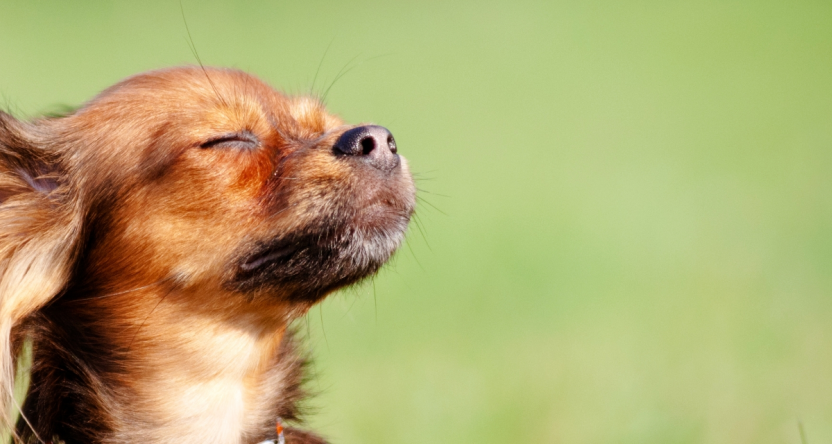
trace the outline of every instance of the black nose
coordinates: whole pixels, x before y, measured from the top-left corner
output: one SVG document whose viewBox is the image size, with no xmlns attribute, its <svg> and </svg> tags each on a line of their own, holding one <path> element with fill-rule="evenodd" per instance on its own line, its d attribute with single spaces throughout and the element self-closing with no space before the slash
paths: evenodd
<svg viewBox="0 0 832 444">
<path fill-rule="evenodd" d="M 383 127 L 375 125 L 355 127 L 343 133 L 335 143 L 333 149 L 336 154 L 354 156 L 364 160 L 371 165 L 383 171 L 389 171 L 399 165 L 399 158 L 395 141 L 390 131 Z"/>
</svg>

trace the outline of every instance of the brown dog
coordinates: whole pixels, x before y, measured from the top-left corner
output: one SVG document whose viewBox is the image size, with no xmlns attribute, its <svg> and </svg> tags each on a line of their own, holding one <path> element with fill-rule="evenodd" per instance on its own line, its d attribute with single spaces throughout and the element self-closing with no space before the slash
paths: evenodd
<svg viewBox="0 0 832 444">
<path fill-rule="evenodd" d="M 186 67 L 142 74 L 122 81 L 67 117 L 22 122 L 0 112 L 0 367 L 5 411 L 12 411 L 15 358 L 30 339 L 33 356 L 30 386 L 15 433 L 22 442 L 220 444 L 242 444 L 277 438 L 275 418 L 296 420 L 302 360 L 296 356 L 287 326 L 330 292 L 375 273 L 400 245 L 415 204 L 413 181 L 389 131 L 379 126 L 348 126 L 326 112 L 315 98 L 284 96 L 257 79 L 240 71 Z M 286 443 L 323 443 L 320 437 L 286 428 Z"/>
</svg>

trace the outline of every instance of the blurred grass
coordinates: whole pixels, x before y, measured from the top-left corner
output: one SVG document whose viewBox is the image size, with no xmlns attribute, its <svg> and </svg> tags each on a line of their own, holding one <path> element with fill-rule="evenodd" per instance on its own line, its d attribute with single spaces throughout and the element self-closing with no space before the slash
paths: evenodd
<svg viewBox="0 0 832 444">
<path fill-rule="evenodd" d="M 800 420 L 811 443 L 832 441 L 832 100 L 832 3 L 819 1 L 774 1 L 402 2 L 182 2 L 195 44 L 205 64 L 242 67 L 291 92 L 309 92 L 318 64 L 322 65 L 314 90 L 322 92 L 342 68 L 355 67 L 329 91 L 328 107 L 352 122 L 373 121 L 390 127 L 419 178 L 422 202 L 418 214 L 424 235 L 413 226 L 406 247 L 376 280 L 329 299 L 307 319 L 316 358 L 312 424 L 337 443 L 801 443 Z M 77 105 L 124 76 L 158 67 L 192 62 L 178 1 L 129 2 L 1 1 L 0 11 L 0 97 L 16 115 L 35 116 L 64 104 Z"/>
</svg>

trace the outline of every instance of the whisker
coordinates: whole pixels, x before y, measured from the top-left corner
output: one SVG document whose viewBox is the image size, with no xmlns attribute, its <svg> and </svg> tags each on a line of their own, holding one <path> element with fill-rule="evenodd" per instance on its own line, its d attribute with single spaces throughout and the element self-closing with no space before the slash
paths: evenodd
<svg viewBox="0 0 832 444">
<path fill-rule="evenodd" d="M 310 88 L 310 94 L 314 96 L 314 91 L 316 82 L 321 68 L 324 61 L 336 37 L 333 37 L 326 49 L 319 63 L 313 78 L 312 84 Z"/>
<path fill-rule="evenodd" d="M 424 198 L 417 195 L 416 198 L 418 201 L 423 203 L 433 208 L 433 209 L 446 216 L 448 216 L 449 215 L 428 201 Z"/>
<path fill-rule="evenodd" d="M 229 106 L 228 102 L 221 96 L 213 81 L 210 77 L 196 49 L 184 12 L 184 7 L 181 0 L 180 1 L 180 8 L 184 24 L 188 38 L 188 43 L 191 50 L 206 78 L 221 104 L 227 109 Z"/>
<path fill-rule="evenodd" d="M 330 90 L 335 84 L 339 79 L 354 69 L 369 61 L 389 56 L 394 53 L 387 53 L 371 57 L 357 63 L 351 67 L 347 68 L 354 60 L 360 56 L 360 54 L 354 57 L 349 61 L 345 65 L 338 73 L 324 93 L 321 99 L 322 103 L 326 103 L 326 98 Z"/>
<path fill-rule="evenodd" d="M 426 271 L 419 260 L 418 259 L 409 241 L 410 240 L 405 239 L 404 245 L 405 244 L 414 260 L 422 271 Z"/>
<path fill-rule="evenodd" d="M 292 208 L 296 207 L 298 204 L 299 203 L 295 203 L 280 210 L 269 216 L 269 219 L 271 219 L 287 211 Z"/>
<path fill-rule="evenodd" d="M 421 234 L 424 241 L 428 248 L 428 249 L 432 251 L 432 249 L 425 233 L 425 231 L 423 231 L 422 224 L 421 220 L 418 214 L 419 213 L 414 213 L 413 215 L 413 219 L 415 226 L 416 224 L 417 229 Z"/>
<path fill-rule="evenodd" d="M 378 324 L 378 314 L 377 303 L 376 286 L 375 275 L 373 275 L 371 279 L 372 281 L 373 291 L 374 309 L 375 323 Z"/>
<path fill-rule="evenodd" d="M 319 315 L 321 323 L 321 328 L 325 341 L 328 351 L 329 349 L 329 345 L 327 336 L 324 325 L 324 320 L 322 312 L 322 304 L 318 304 L 319 311 Z"/>
<path fill-rule="evenodd" d="M 306 326 L 306 338 L 309 339 L 311 338 L 311 331 L 309 322 L 309 318 L 308 316 L 304 316 L 304 318 Z"/>
<path fill-rule="evenodd" d="M 328 94 L 332 87 L 336 84 L 338 80 L 353 69 L 358 65 L 350 67 L 350 65 L 362 54 L 358 54 L 348 61 L 344 66 L 338 73 L 324 92 L 320 101 L 325 104 Z"/>
<path fill-rule="evenodd" d="M 415 189 L 421 193 L 425 193 L 440 197 L 448 198 L 452 197 L 450 196 L 441 194 L 433 192 L 428 191 L 418 187 Z"/>
<path fill-rule="evenodd" d="M 342 320 L 348 316 L 353 308 L 359 297 L 358 292 L 356 289 L 352 289 L 352 293 L 353 293 L 352 297 L 353 299 L 346 311 L 343 314 L 340 319 Z"/>
</svg>

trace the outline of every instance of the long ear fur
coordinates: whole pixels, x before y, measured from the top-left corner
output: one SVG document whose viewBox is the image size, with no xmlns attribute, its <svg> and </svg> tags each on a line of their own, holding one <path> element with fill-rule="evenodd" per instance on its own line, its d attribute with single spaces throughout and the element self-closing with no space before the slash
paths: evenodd
<svg viewBox="0 0 832 444">
<path fill-rule="evenodd" d="M 38 146 L 39 133 L 37 125 L 21 123 L 6 113 L 0 112 L 0 409 L 0 416 L 9 430 L 13 430 L 12 423 L 16 344 L 12 344 L 12 329 L 59 294 L 70 278 L 79 236 L 81 212 L 74 210 L 77 206 L 66 185 L 57 156 Z"/>
</svg>

